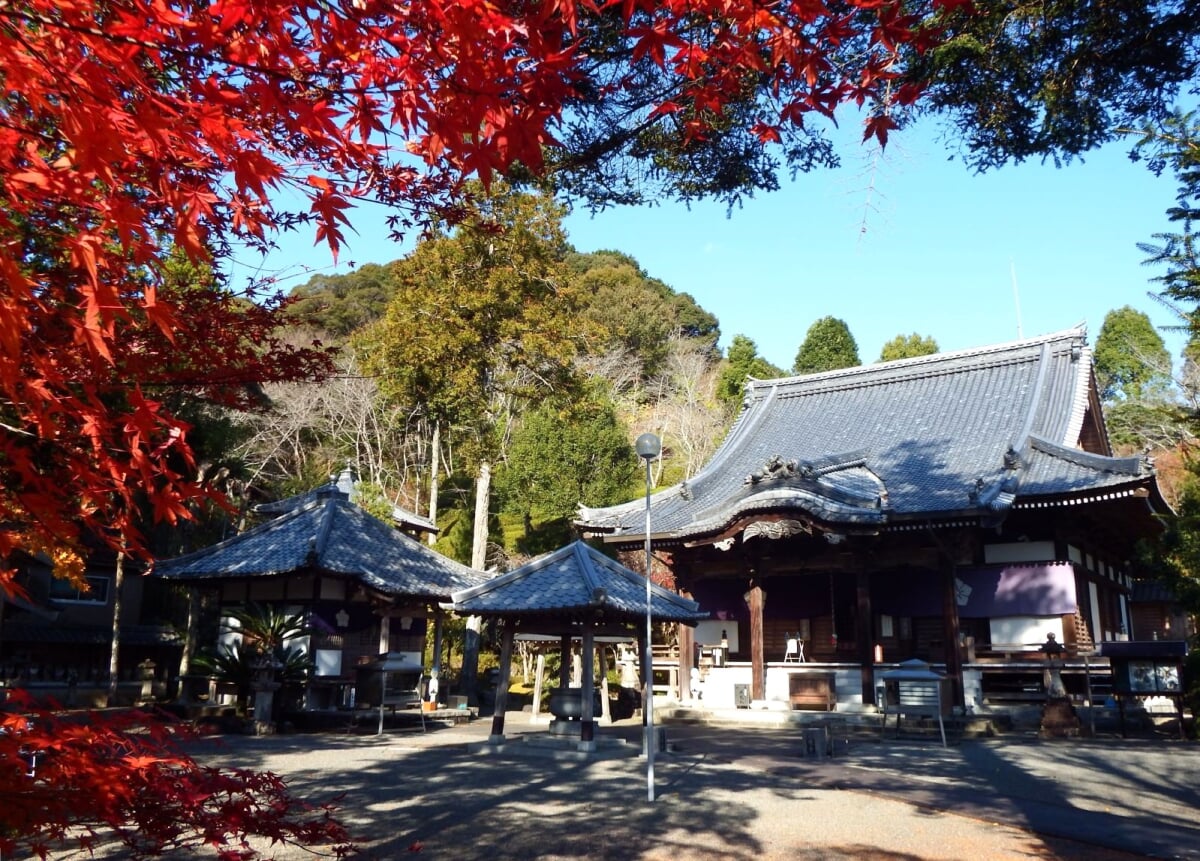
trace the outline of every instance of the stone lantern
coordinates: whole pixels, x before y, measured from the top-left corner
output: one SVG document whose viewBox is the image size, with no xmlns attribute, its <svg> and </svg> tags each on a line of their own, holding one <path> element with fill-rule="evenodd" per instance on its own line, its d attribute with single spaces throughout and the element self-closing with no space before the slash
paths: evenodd
<svg viewBox="0 0 1200 861">
<path fill-rule="evenodd" d="M 1040 648 L 1046 659 L 1045 686 L 1047 695 L 1040 724 L 1040 734 L 1044 737 L 1074 737 L 1080 734 L 1080 722 L 1062 679 L 1062 670 L 1066 651 L 1064 645 L 1058 642 L 1054 633 L 1048 633 L 1046 640 Z"/>
</svg>

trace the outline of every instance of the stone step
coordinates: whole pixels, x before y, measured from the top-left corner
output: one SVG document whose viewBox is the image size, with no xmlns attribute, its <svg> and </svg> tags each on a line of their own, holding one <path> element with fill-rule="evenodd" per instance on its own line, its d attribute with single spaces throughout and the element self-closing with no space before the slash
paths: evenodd
<svg viewBox="0 0 1200 861">
<path fill-rule="evenodd" d="M 882 727 L 883 715 L 877 712 L 804 712 L 780 710 L 722 709 L 711 710 L 681 707 L 655 709 L 656 720 L 664 724 L 739 726 L 749 728 L 773 728 L 802 730 L 807 726 L 831 726 L 842 735 L 894 735 L 896 725 L 894 715 L 889 715 L 886 729 Z M 1013 729 L 1012 722 L 1003 715 L 972 716 L 952 716 L 942 719 L 948 738 L 973 738 L 992 737 Z M 904 735 L 941 735 L 936 718 L 904 717 L 900 731 Z"/>
</svg>

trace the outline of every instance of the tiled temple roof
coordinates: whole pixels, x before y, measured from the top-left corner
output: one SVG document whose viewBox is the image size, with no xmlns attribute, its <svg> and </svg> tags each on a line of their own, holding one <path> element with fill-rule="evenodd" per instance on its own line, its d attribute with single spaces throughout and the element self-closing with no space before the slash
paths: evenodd
<svg viewBox="0 0 1200 861">
<path fill-rule="evenodd" d="M 266 523 L 217 544 L 183 556 L 158 561 L 151 571 L 152 575 L 179 580 L 258 578 L 305 572 L 338 576 L 358 581 L 382 594 L 440 601 L 447 600 L 453 591 L 480 583 L 485 575 L 446 557 L 370 515 L 338 492 L 328 492 Z"/>
<path fill-rule="evenodd" d="M 259 514 L 278 515 L 306 505 L 319 497 L 335 492 L 341 494 L 351 501 L 355 502 L 355 486 L 357 479 L 353 468 L 346 468 L 339 475 L 331 477 L 326 484 L 300 494 L 274 501 L 255 505 L 253 511 Z M 430 520 L 398 506 L 393 506 L 391 514 L 394 522 L 402 528 L 419 532 L 438 533 L 438 527 Z"/>
<path fill-rule="evenodd" d="M 612 621 L 629 621 L 644 618 L 646 613 L 646 578 L 581 542 L 575 542 L 483 583 L 454 593 L 451 604 L 443 605 L 462 615 L 523 616 L 533 615 L 570 617 L 583 615 L 600 616 Z M 695 602 L 652 584 L 650 607 L 652 617 L 660 621 L 694 622 L 708 617 Z"/>
<path fill-rule="evenodd" d="M 1153 470 L 1144 459 L 1112 457 L 1079 449 L 1094 385 L 1085 329 L 1080 328 L 1010 343 L 810 375 L 747 382 L 745 408 L 711 461 L 695 477 L 651 496 L 651 520 L 655 541 L 713 536 L 744 517 L 793 514 L 838 527 L 873 529 L 907 521 L 967 516 L 995 519 L 1024 502 L 1090 494 L 1120 495 L 1153 486 Z M 576 523 L 583 532 L 635 539 L 645 531 L 645 499 L 605 508 L 580 508 Z"/>
</svg>

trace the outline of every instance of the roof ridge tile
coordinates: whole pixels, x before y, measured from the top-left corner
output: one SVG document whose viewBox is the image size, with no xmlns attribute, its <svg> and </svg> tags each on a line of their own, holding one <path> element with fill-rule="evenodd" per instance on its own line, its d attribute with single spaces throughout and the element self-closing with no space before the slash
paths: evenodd
<svg viewBox="0 0 1200 861">
<path fill-rule="evenodd" d="M 1002 343 L 883 362 L 878 362 L 811 374 L 797 375 L 748 381 L 748 389 L 770 386 L 774 388 L 786 387 L 791 388 L 803 383 L 815 385 L 824 381 L 835 382 L 842 381 L 843 385 L 820 389 L 826 391 L 878 384 L 874 381 L 850 383 L 851 378 L 881 376 L 889 372 L 902 371 L 925 366 L 940 365 L 992 355 L 998 357 L 997 365 L 1038 360 L 1038 353 L 1026 353 L 1004 357 L 1003 354 L 1027 351 L 1033 347 L 1048 347 L 1053 343 L 1086 340 L 1086 327 L 1082 325 L 1046 335 Z M 926 367 L 926 373 L 902 374 L 896 375 L 907 380 L 979 369 L 979 363 L 965 366 L 935 370 Z"/>
</svg>

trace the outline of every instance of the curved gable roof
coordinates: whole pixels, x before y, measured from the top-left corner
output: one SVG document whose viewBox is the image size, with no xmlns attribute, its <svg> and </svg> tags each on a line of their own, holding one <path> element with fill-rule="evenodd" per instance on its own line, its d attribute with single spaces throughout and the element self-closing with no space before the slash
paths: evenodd
<svg viewBox="0 0 1200 861">
<path fill-rule="evenodd" d="M 987 347 L 803 376 L 747 382 L 745 409 L 710 462 L 694 478 L 652 497 L 652 529 L 660 538 L 714 534 L 747 513 L 792 510 L 831 524 L 879 524 L 904 519 L 999 512 L 1028 495 L 1058 495 L 1147 482 L 1153 473 L 1143 462 L 1085 453 L 1077 449 L 1092 386 L 1090 355 L 1083 326 L 1050 335 Z M 644 522 L 644 500 L 619 506 L 581 510 L 576 524 L 588 530 L 636 535 Z"/>
</svg>

